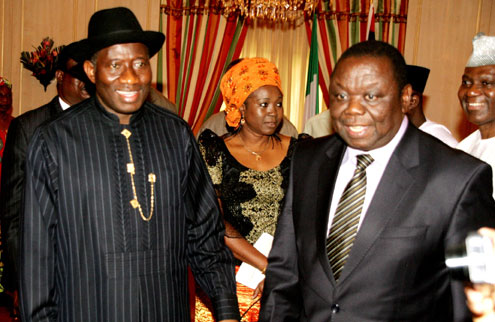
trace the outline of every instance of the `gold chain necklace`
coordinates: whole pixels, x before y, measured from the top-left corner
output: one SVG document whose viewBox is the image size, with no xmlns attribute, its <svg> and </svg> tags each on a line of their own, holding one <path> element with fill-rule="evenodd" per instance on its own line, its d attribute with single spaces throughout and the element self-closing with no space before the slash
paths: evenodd
<svg viewBox="0 0 495 322">
<path fill-rule="evenodd" d="M 259 152 L 256 152 L 248 148 L 245 143 L 242 137 L 242 135 L 239 135 L 240 138 L 242 142 L 243 146 L 243 148 L 254 156 L 256 161 L 260 161 L 262 158 L 262 154 L 267 150 L 269 143 L 267 142 L 263 150 Z"/>
<path fill-rule="evenodd" d="M 130 163 L 127 163 L 127 172 L 130 174 L 133 194 L 134 198 L 130 202 L 131 205 L 135 210 L 137 207 L 141 217 L 144 221 L 150 221 L 153 215 L 154 207 L 154 184 L 156 181 L 156 176 L 153 172 L 148 174 L 148 182 L 150 182 L 151 197 L 150 198 L 150 213 L 148 217 L 144 216 L 142 209 L 137 196 L 134 178 L 135 170 L 129 138 L 132 134 L 128 129 L 124 129 L 121 133 L 126 139 L 130 161 Z"/>
</svg>

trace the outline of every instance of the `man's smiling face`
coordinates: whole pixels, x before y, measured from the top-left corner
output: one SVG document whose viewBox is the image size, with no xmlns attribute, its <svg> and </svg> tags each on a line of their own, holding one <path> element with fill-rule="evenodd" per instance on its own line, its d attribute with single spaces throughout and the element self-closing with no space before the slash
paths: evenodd
<svg viewBox="0 0 495 322">
<path fill-rule="evenodd" d="M 124 44 L 118 44 L 102 49 L 97 53 L 96 66 L 92 63 L 88 61 L 85 62 L 85 69 L 90 80 L 95 83 L 97 97 L 103 105 L 106 110 L 117 115 L 121 124 L 128 124 L 132 114 L 139 110 L 144 102 L 149 93 L 152 75 L 149 59 L 148 49 L 144 44 L 138 43 L 128 43 Z"/>
</svg>

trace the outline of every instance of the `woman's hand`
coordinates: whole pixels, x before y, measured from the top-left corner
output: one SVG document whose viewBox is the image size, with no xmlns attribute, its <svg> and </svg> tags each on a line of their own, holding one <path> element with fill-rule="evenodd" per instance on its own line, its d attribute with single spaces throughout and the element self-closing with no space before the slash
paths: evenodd
<svg viewBox="0 0 495 322">
<path fill-rule="evenodd" d="M 252 266 L 262 271 L 266 268 L 268 263 L 267 258 L 245 239 L 229 222 L 224 220 L 225 226 L 226 228 L 225 243 L 232 252 L 235 258 Z"/>
<path fill-rule="evenodd" d="M 262 294 L 264 287 L 264 280 L 265 282 L 264 278 L 258 285 L 254 291 L 253 294 L 252 298 L 254 299 L 255 298 L 262 295 Z"/>
</svg>

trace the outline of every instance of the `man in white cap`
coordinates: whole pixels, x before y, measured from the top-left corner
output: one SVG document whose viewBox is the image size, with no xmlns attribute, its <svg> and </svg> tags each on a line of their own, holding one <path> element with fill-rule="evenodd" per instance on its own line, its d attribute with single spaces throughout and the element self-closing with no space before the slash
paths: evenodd
<svg viewBox="0 0 495 322">
<path fill-rule="evenodd" d="M 478 126 L 478 130 L 473 133 L 460 142 L 457 148 L 462 150 L 486 162 L 491 165 L 493 170 L 495 163 L 495 36 L 487 36 L 480 32 L 473 38 L 473 51 L 466 65 L 462 79 L 461 85 L 458 91 L 458 95 L 460 102 L 468 121 Z M 494 178 L 494 187 L 495 185 L 495 175 Z"/>
<path fill-rule="evenodd" d="M 224 230 L 213 186 L 189 126 L 175 114 L 146 101 L 152 79 L 150 59 L 162 47 L 165 37 L 161 32 L 143 31 L 137 19 L 129 9 L 120 7 L 98 11 L 90 19 L 87 38 L 80 43 L 85 56 L 84 69 L 90 81 L 95 84 L 96 94 L 53 120 L 42 125 L 36 130 L 28 151 L 20 263 L 20 292 L 22 321 L 110 321 L 189 322 L 188 265 L 192 269 L 195 279 L 210 297 L 217 321 L 239 321 L 239 313 L 235 291 L 233 256 L 224 243 Z"/>
</svg>

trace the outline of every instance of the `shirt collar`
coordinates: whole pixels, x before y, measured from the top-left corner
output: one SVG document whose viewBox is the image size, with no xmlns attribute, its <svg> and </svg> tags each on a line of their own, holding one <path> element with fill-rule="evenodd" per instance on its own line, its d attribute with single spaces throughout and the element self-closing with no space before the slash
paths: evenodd
<svg viewBox="0 0 495 322">
<path fill-rule="evenodd" d="M 107 111 L 101 102 L 97 95 L 92 96 L 94 97 L 95 103 L 98 108 L 99 111 L 104 115 L 104 119 L 105 119 L 112 123 L 120 125 L 120 121 L 118 116 L 115 114 Z M 134 113 L 133 114 L 130 119 L 129 126 L 133 126 L 138 123 L 138 122 L 142 117 L 144 109 L 145 109 L 146 101 L 145 101 L 139 110 Z"/>
<path fill-rule="evenodd" d="M 65 110 L 69 108 L 70 106 L 71 105 L 67 104 L 60 96 L 58 97 L 60 105 L 63 111 L 64 110 Z"/>
<path fill-rule="evenodd" d="M 376 149 L 367 151 L 352 148 L 348 146 L 343 161 L 352 160 L 353 163 L 356 163 L 356 156 L 362 154 L 370 154 L 375 162 L 386 164 L 404 135 L 407 129 L 408 125 L 408 117 L 404 116 L 399 129 L 393 138 L 385 145 Z"/>
</svg>

